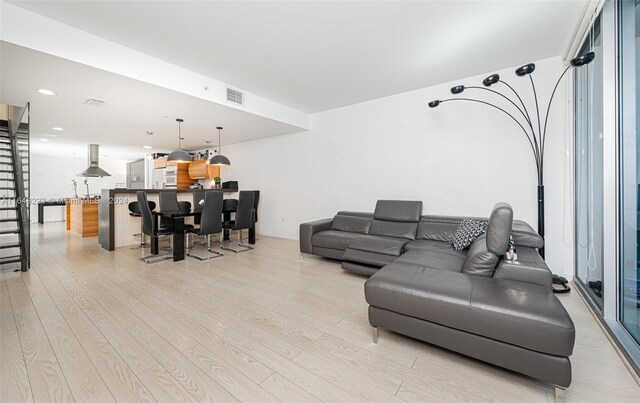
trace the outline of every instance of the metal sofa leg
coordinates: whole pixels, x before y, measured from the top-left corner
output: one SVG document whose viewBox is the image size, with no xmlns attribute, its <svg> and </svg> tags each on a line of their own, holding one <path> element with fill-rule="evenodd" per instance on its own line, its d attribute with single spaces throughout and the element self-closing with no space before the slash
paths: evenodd
<svg viewBox="0 0 640 403">
<path fill-rule="evenodd" d="M 378 342 L 378 329 L 377 327 L 373 327 L 373 342 L 377 344 Z"/>
<path fill-rule="evenodd" d="M 555 403 L 560 403 L 564 402 L 564 400 L 566 388 L 558 386 L 555 386 L 554 390 L 555 398 Z"/>
<path fill-rule="evenodd" d="M 304 259 L 304 255 L 302 252 L 300 255 L 300 260 L 303 260 Z"/>
</svg>

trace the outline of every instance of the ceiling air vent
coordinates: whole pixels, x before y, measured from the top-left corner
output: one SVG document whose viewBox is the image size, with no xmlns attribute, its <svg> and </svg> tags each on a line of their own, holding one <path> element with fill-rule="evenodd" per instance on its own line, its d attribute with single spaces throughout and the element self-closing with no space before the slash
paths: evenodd
<svg viewBox="0 0 640 403">
<path fill-rule="evenodd" d="M 232 88 L 227 88 L 227 101 L 242 105 L 243 103 L 243 93 L 237 90 L 231 89 Z"/>
<path fill-rule="evenodd" d="M 84 100 L 83 104 L 90 106 L 97 107 L 101 107 L 104 103 L 104 101 L 102 100 L 97 99 L 93 98 L 88 98 Z"/>
</svg>

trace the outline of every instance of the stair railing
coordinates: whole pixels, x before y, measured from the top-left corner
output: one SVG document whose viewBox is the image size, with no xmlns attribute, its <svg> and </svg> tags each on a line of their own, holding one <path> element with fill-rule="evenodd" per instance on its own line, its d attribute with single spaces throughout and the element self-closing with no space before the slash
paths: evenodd
<svg viewBox="0 0 640 403">
<path fill-rule="evenodd" d="M 29 126 L 30 118 L 30 106 L 28 102 L 25 107 L 8 106 L 8 128 L 13 165 L 14 179 L 14 193 L 18 223 L 19 235 L 20 239 L 21 271 L 27 271 L 30 267 L 30 214 L 29 175 L 30 147 L 27 148 L 25 157 L 19 146 L 22 139 L 29 146 L 30 138 Z"/>
</svg>

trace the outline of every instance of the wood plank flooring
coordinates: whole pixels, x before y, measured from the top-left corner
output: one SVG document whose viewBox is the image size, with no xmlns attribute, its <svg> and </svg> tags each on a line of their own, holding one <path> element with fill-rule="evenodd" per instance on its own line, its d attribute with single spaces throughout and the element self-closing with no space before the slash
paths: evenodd
<svg viewBox="0 0 640 403">
<path fill-rule="evenodd" d="M 142 402 L 225 401 L 270 402 L 332 401 L 337 402 L 491 401 L 552 402 L 552 386 L 388 331 L 381 331 L 379 343 L 373 345 L 362 288 L 365 279 L 342 271 L 338 263 L 313 257 L 299 259 L 297 242 L 261 236 L 255 250 L 239 254 L 226 253 L 224 257 L 204 262 L 192 259 L 146 266 L 137 259 L 145 252 L 124 247 L 110 253 L 99 248 L 96 237 L 86 239 L 66 231 L 63 222 L 32 226 L 32 271 L 18 274 L 6 268 L 0 275 L 0 402 Z M 574 380 L 566 395 L 567 402 L 638 401 L 640 389 L 577 294 L 559 296 L 577 324 L 576 349 L 572 357 Z"/>
</svg>

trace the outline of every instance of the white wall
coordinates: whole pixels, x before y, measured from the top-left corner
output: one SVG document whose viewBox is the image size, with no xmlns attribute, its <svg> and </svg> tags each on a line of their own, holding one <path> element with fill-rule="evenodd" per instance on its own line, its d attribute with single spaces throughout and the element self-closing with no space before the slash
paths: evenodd
<svg viewBox="0 0 640 403">
<path fill-rule="evenodd" d="M 86 195 L 86 187 L 83 182 L 85 178 L 75 176 L 87 168 L 88 164 L 86 156 L 57 156 L 32 154 L 30 160 L 31 165 L 30 178 L 31 196 L 32 200 L 54 198 L 73 197 L 72 179 L 78 181 L 78 193 L 79 197 Z M 112 176 L 101 178 L 88 178 L 89 189 L 91 194 L 100 194 L 102 189 L 115 187 L 116 183 L 124 184 L 126 177 L 126 161 L 109 159 L 100 157 L 100 167 L 107 171 Z M 57 207 L 45 207 L 44 214 L 45 221 L 60 221 L 65 219 L 65 210 L 63 206 Z M 31 206 L 31 222 L 37 222 L 37 204 Z"/>
<path fill-rule="evenodd" d="M 332 216 L 339 210 L 373 211 L 377 199 L 407 199 L 424 201 L 424 214 L 476 215 L 487 216 L 495 202 L 506 201 L 514 207 L 515 216 L 537 227 L 536 172 L 531 150 L 520 128 L 500 112 L 483 105 L 463 102 L 445 103 L 435 109 L 427 108 L 428 101 L 450 97 L 449 89 L 453 84 L 480 85 L 487 74 L 319 113 L 311 116 L 311 131 L 281 136 L 223 147 L 223 154 L 230 158 L 232 167 L 222 167 L 222 180 L 238 180 L 242 189 L 261 189 L 259 233 L 297 240 L 299 223 Z M 565 155 L 570 159 L 571 153 L 564 149 L 566 130 L 566 99 L 562 86 L 554 101 L 548 131 L 545 177 L 546 199 L 547 261 L 553 271 L 571 278 L 571 247 L 563 243 L 565 206 L 572 204 L 563 187 Z M 543 109 L 562 68 L 560 57 L 538 61 L 534 77 Z M 521 92 L 528 106 L 532 100 L 529 79 L 515 76 L 514 69 L 499 71 L 501 77 Z M 487 92 L 468 89 L 464 95 L 484 98 Z M 506 90 L 503 85 L 491 88 Z"/>
</svg>

